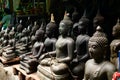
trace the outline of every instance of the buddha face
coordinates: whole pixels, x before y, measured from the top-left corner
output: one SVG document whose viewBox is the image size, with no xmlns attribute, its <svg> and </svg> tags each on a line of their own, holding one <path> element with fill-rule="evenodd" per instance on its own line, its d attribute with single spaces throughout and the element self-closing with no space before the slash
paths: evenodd
<svg viewBox="0 0 120 80">
<path fill-rule="evenodd" d="M 59 28 L 59 32 L 61 35 L 65 35 L 68 34 L 69 28 L 68 30 L 68 25 L 67 27 L 64 23 L 60 23 Z"/>
<path fill-rule="evenodd" d="M 49 36 L 52 34 L 52 30 L 48 27 L 46 27 L 46 35 Z"/>
<path fill-rule="evenodd" d="M 104 58 L 103 57 L 103 49 L 99 46 L 97 42 L 93 41 L 89 41 L 89 45 L 88 43 L 89 49 L 89 53 L 92 58 L 96 60 Z"/>
<path fill-rule="evenodd" d="M 44 34 L 44 32 L 42 31 L 37 31 L 35 35 L 35 39 L 39 41 L 40 40 L 43 38 Z"/>
</svg>

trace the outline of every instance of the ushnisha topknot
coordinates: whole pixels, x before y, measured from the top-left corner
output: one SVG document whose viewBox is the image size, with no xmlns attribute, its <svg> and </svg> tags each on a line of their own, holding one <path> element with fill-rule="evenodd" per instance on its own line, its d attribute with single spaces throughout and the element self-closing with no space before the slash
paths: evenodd
<svg viewBox="0 0 120 80">
<path fill-rule="evenodd" d="M 99 44 L 97 45 L 101 47 L 102 48 L 106 48 L 104 47 L 108 45 L 108 40 L 106 35 L 103 31 L 103 29 L 99 26 L 97 26 L 96 31 L 90 39 L 89 41 L 93 42 L 97 42 Z"/>
<path fill-rule="evenodd" d="M 86 25 L 87 26 L 90 21 L 87 17 L 86 14 L 86 10 L 84 10 L 83 16 L 80 18 L 79 23 L 81 25 Z"/>
<path fill-rule="evenodd" d="M 100 10 L 98 9 L 97 13 L 93 20 L 93 23 L 95 23 L 99 25 L 103 25 L 102 24 L 104 21 L 104 17 L 100 14 Z"/>
<path fill-rule="evenodd" d="M 69 27 L 72 28 L 73 24 L 73 23 L 70 18 L 69 15 L 70 14 L 65 11 L 64 17 L 63 20 L 62 19 L 60 23 L 63 23 L 67 26 L 65 27 Z"/>
<path fill-rule="evenodd" d="M 113 29 L 117 30 L 117 32 L 120 32 L 120 22 L 119 17 L 116 24 L 116 25 L 113 26 Z"/>
<path fill-rule="evenodd" d="M 46 27 L 52 28 L 56 28 L 57 26 L 54 19 L 54 15 L 52 13 L 51 15 L 51 19 L 49 23 L 48 23 Z"/>
</svg>

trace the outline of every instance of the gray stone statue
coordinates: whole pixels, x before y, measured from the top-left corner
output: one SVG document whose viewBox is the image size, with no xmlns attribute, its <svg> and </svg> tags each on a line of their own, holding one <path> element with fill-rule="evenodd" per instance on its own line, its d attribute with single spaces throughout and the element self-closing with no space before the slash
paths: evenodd
<svg viewBox="0 0 120 80">
<path fill-rule="evenodd" d="M 15 39 L 15 35 L 14 26 L 11 31 L 9 33 L 9 38 L 8 45 L 1 49 L 3 49 L 2 57 L 6 59 L 7 60 L 11 60 L 16 57 L 15 48 L 15 43 L 16 43 Z"/>
<path fill-rule="evenodd" d="M 110 57 L 110 61 L 118 68 L 116 69 L 119 69 L 118 62 L 118 52 L 120 49 L 120 27 L 119 18 L 115 26 L 113 26 L 112 34 L 114 38 L 115 39 L 111 42 L 110 47 L 111 53 Z"/>
<path fill-rule="evenodd" d="M 69 67 L 68 67 L 70 63 L 70 62 L 73 58 L 74 46 L 74 40 L 70 37 L 68 36 L 72 26 L 71 22 L 67 21 L 67 19 L 63 19 L 60 23 L 59 25 L 59 29 L 60 35 L 56 43 L 56 50 L 52 52 L 48 52 L 44 54 L 40 57 L 40 63 L 38 67 L 38 75 L 40 76 L 41 80 L 45 79 L 49 80 L 53 79 L 60 80 L 70 80 L 69 73 Z"/>
<path fill-rule="evenodd" d="M 26 72 L 27 74 L 28 72 L 28 74 L 36 71 L 37 70 L 38 60 L 38 59 L 42 53 L 44 46 L 43 42 L 44 32 L 43 30 L 37 30 L 35 34 L 35 37 L 36 41 L 33 46 L 32 51 L 24 54 L 20 56 L 20 61 L 21 59 L 20 64 L 20 68 L 24 69 Z"/>
<path fill-rule="evenodd" d="M 45 54 L 47 52 L 54 51 L 55 50 L 55 46 L 57 39 L 55 38 L 56 34 L 57 26 L 55 23 L 53 14 L 51 14 L 51 21 L 47 24 L 46 29 L 46 38 L 44 42 L 45 47 L 44 50 Z"/>
<path fill-rule="evenodd" d="M 87 27 L 87 26 L 83 24 L 79 24 L 78 27 L 79 33 L 80 33 L 77 37 L 76 42 L 75 57 L 71 63 L 71 67 L 74 77 L 75 75 L 77 79 L 82 80 L 84 75 L 84 71 L 85 63 L 89 58 L 88 49 L 88 42 L 90 37 L 86 34 L 87 29 L 86 31 Z"/>
<path fill-rule="evenodd" d="M 98 26 L 95 33 L 93 35 L 90 39 L 88 44 L 89 48 L 89 53 L 92 59 L 90 59 L 86 62 L 85 66 L 85 70 L 84 79 L 82 80 L 112 80 L 112 76 L 113 74 L 116 70 L 115 66 L 111 63 L 110 62 L 105 60 L 105 55 L 107 52 L 108 41 L 105 34 L 103 33 L 101 28 L 102 27 Z"/>
</svg>

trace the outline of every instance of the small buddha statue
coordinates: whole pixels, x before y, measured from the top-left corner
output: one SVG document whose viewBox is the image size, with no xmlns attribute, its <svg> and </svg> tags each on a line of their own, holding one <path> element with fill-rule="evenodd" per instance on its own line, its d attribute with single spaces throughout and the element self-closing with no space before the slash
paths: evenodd
<svg viewBox="0 0 120 80">
<path fill-rule="evenodd" d="M 7 32 L 5 32 L 4 35 L 2 45 L 2 47 L 4 47 L 8 45 L 8 42 L 9 38 Z"/>
<path fill-rule="evenodd" d="M 44 42 L 45 47 L 45 51 L 43 52 L 48 52 L 56 50 L 55 49 L 55 44 L 57 40 L 55 37 L 57 28 L 57 25 L 55 23 L 53 14 L 51 14 L 51 19 L 50 23 L 47 24 L 46 29 L 46 36 L 47 36 Z"/>
<path fill-rule="evenodd" d="M 20 61 L 21 59 L 20 64 L 20 68 L 24 69 L 27 74 L 29 74 L 36 71 L 37 70 L 38 60 L 38 59 L 42 53 L 44 47 L 43 40 L 44 35 L 44 31 L 39 29 L 39 30 L 36 31 L 35 36 L 36 41 L 33 46 L 32 49 L 32 51 L 24 54 L 20 56 Z"/>
<path fill-rule="evenodd" d="M 14 28 L 13 26 L 13 28 L 9 33 L 9 38 L 8 45 L 7 46 L 3 48 L 3 52 L 2 55 L 6 60 L 10 60 L 16 57 L 15 50 L 15 41 L 14 34 L 15 36 Z"/>
<path fill-rule="evenodd" d="M 73 27 L 72 30 L 72 37 L 75 41 L 77 37 L 79 35 L 78 30 L 78 23 L 80 18 L 79 13 L 78 13 L 76 8 L 74 8 L 74 12 L 72 14 Z"/>
<path fill-rule="evenodd" d="M 55 51 L 44 53 L 44 54 L 40 56 L 40 63 L 38 67 L 38 75 L 41 76 L 41 74 L 45 76 L 41 78 L 41 79 L 45 78 L 49 80 L 53 79 L 60 80 L 70 80 L 69 74 L 69 70 L 68 68 L 70 67 L 68 67 L 70 63 L 70 62 L 73 58 L 74 46 L 74 40 L 70 37 L 69 36 L 70 33 L 69 33 L 72 27 L 72 26 L 71 22 L 67 21 L 68 20 L 64 18 L 60 23 L 59 26 L 59 30 L 60 36 L 59 36 L 55 46 L 56 47 Z M 46 69 L 48 70 L 50 71 L 46 71 Z"/>
<path fill-rule="evenodd" d="M 82 80 L 84 75 L 84 71 L 85 63 L 89 58 L 88 47 L 88 42 L 90 37 L 86 34 L 87 29 L 86 31 L 87 27 L 86 29 L 87 26 L 79 24 L 78 26 L 78 30 L 80 34 L 77 36 L 76 43 L 76 48 L 74 52 L 75 52 L 75 57 L 71 63 L 71 69 L 73 73 L 73 75 L 76 77 L 73 77 L 79 79 L 77 80 Z"/>
<path fill-rule="evenodd" d="M 20 55 L 29 51 L 29 39 L 28 34 L 29 36 L 27 29 L 25 27 L 22 32 L 22 37 L 19 41 L 19 43 L 16 43 L 17 51 L 19 55 Z"/>
<path fill-rule="evenodd" d="M 112 34 L 115 39 L 111 42 L 110 47 L 111 53 L 110 57 L 110 61 L 118 68 L 116 69 L 119 69 L 117 60 L 118 56 L 118 52 L 120 49 L 120 27 L 119 18 L 115 26 L 113 26 L 112 33 Z"/>
<path fill-rule="evenodd" d="M 112 80 L 112 76 L 113 74 L 116 70 L 115 66 L 111 63 L 108 61 L 106 61 L 105 56 L 105 55 L 107 52 L 108 41 L 106 37 L 106 36 L 105 32 L 104 34 L 102 28 L 99 26 L 98 26 L 95 33 L 93 35 L 89 40 L 88 47 L 89 45 L 89 53 L 92 59 L 90 59 L 86 62 L 85 67 L 84 79 L 82 80 Z"/>
<path fill-rule="evenodd" d="M 35 34 L 36 32 L 40 27 L 37 23 L 35 20 L 34 25 L 30 34 L 30 39 L 32 43 L 33 46 L 36 41 L 35 38 Z"/>
<path fill-rule="evenodd" d="M 17 27 L 16 38 L 18 42 L 21 38 L 22 36 L 23 25 L 22 24 L 22 20 L 20 20 L 20 22 L 18 26 Z"/>
</svg>

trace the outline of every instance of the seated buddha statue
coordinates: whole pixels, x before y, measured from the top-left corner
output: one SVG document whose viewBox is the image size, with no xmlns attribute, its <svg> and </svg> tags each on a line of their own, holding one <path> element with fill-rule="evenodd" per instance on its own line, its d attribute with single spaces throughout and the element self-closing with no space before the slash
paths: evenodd
<svg viewBox="0 0 120 80">
<path fill-rule="evenodd" d="M 86 22 L 82 23 L 79 23 L 78 27 L 79 35 L 77 36 L 76 43 L 76 47 L 74 52 L 75 54 L 74 53 L 75 56 L 71 63 L 71 69 L 75 79 L 76 77 L 78 80 L 82 80 L 84 75 L 84 71 L 85 63 L 89 58 L 88 47 L 88 42 L 90 37 L 86 34 L 87 29 L 86 31 L 87 27 L 86 24 L 88 23 Z"/>
<path fill-rule="evenodd" d="M 44 47 L 44 52 L 48 52 L 56 50 L 55 49 L 55 44 L 57 40 L 55 37 L 56 33 L 55 35 L 57 27 L 57 25 L 55 23 L 53 14 L 51 14 L 51 21 L 47 24 L 46 29 L 46 38 L 44 42 L 45 48 Z"/>
<path fill-rule="evenodd" d="M 35 34 L 36 32 L 40 27 L 37 23 L 35 20 L 34 25 L 32 28 L 30 35 L 30 39 L 32 43 L 31 43 L 33 46 L 36 41 L 35 38 Z"/>
<path fill-rule="evenodd" d="M 40 56 L 40 63 L 38 67 L 38 72 L 37 70 L 39 77 L 40 75 L 41 80 L 43 79 L 44 80 L 44 79 L 49 80 L 55 79 L 56 80 L 70 80 L 69 73 L 69 67 L 68 67 L 70 63 L 70 62 L 73 58 L 74 46 L 74 41 L 71 37 L 67 36 L 70 34 L 70 31 L 72 27 L 72 23 L 69 21 L 66 20 L 68 19 L 65 19 L 67 15 L 65 15 L 64 19 L 60 22 L 59 26 L 59 30 L 60 36 L 59 36 L 55 46 L 56 47 L 55 51 L 44 53 L 44 54 Z"/>
<path fill-rule="evenodd" d="M 118 52 L 120 49 L 120 34 L 119 36 L 120 32 L 120 27 L 119 18 L 115 26 L 113 26 L 112 33 L 112 34 L 115 39 L 111 42 L 110 47 L 111 53 L 110 57 L 110 61 L 117 67 L 118 70 L 119 68 L 117 62 L 118 64 L 117 59 L 118 61 L 117 57 L 118 59 Z"/>
<path fill-rule="evenodd" d="M 4 34 L 2 45 L 2 47 L 4 47 L 8 45 L 8 39 L 9 41 L 8 33 L 6 31 Z"/>
<path fill-rule="evenodd" d="M 24 54 L 25 53 L 29 51 L 29 39 L 28 34 L 29 36 L 27 29 L 25 27 L 22 32 L 22 38 L 20 39 L 18 43 L 16 43 L 16 48 L 18 55 Z"/>
<path fill-rule="evenodd" d="M 24 54 L 20 56 L 20 68 L 24 69 L 27 74 L 29 74 L 36 71 L 37 69 L 38 62 L 38 58 L 39 58 L 42 52 L 44 47 L 43 40 L 44 35 L 44 31 L 39 29 L 39 30 L 36 31 L 35 36 L 36 41 L 33 46 L 32 49 L 32 51 Z"/>
<path fill-rule="evenodd" d="M 15 36 L 14 28 L 9 32 L 9 36 L 8 45 L 3 48 L 3 52 L 2 55 L 6 60 L 10 60 L 16 57 L 15 50 L 15 41 L 14 34 Z"/>
<path fill-rule="evenodd" d="M 93 35 L 89 40 L 88 47 L 89 45 L 89 53 L 92 59 L 90 59 L 86 62 L 85 66 L 85 70 L 84 79 L 82 80 L 112 80 L 112 76 L 113 74 L 116 70 L 115 66 L 110 62 L 105 59 L 105 56 L 107 52 L 108 42 L 107 38 L 105 34 L 105 32 L 104 34 L 100 26 L 98 26 L 95 33 Z"/>
</svg>

